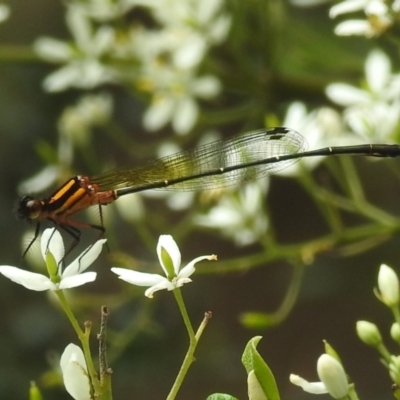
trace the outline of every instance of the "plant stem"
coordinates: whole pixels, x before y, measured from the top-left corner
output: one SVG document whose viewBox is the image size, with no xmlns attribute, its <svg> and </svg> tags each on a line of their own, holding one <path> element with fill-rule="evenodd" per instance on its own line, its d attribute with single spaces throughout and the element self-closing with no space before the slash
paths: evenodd
<svg viewBox="0 0 400 400">
<path fill-rule="evenodd" d="M 77 334 L 78 338 L 81 342 L 87 365 L 88 370 L 95 394 L 97 393 L 101 393 L 100 383 L 98 379 L 91 354 L 89 342 L 91 324 L 86 322 L 85 327 L 85 331 L 82 330 L 71 309 L 62 290 L 55 291 L 55 292 L 64 311 L 72 325 Z"/>
<path fill-rule="evenodd" d="M 182 365 L 173 385 L 170 392 L 167 397 L 167 400 L 173 400 L 176 396 L 190 367 L 194 360 L 194 353 L 197 346 L 199 340 L 206 326 L 208 321 L 211 317 L 211 312 L 207 312 L 195 335 L 193 329 L 179 288 L 174 290 L 175 298 L 177 302 L 186 326 L 189 336 L 190 341 L 188 350 L 184 359 Z"/>
</svg>

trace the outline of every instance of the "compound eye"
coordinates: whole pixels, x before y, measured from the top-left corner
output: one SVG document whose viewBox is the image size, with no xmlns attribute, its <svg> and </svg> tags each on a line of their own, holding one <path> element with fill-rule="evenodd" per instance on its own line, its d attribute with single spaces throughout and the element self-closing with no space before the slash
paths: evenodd
<svg viewBox="0 0 400 400">
<path fill-rule="evenodd" d="M 40 215 L 42 211 L 42 203 L 38 200 L 36 200 L 29 196 L 25 196 L 21 198 L 17 212 L 17 215 L 19 219 L 29 219 L 27 220 L 38 218 Z"/>
</svg>

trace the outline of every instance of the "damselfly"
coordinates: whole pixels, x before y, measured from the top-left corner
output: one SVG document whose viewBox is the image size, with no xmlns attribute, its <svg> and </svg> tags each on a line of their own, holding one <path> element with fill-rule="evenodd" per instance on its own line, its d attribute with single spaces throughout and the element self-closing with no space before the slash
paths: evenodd
<svg viewBox="0 0 400 400">
<path fill-rule="evenodd" d="M 340 155 L 346 154 L 379 157 L 400 157 L 400 145 L 390 144 L 370 144 L 350 146 L 330 147 L 310 151 L 306 151 L 306 141 L 299 133 L 289 128 L 277 127 L 276 128 L 254 131 L 232 139 L 213 142 L 188 151 L 183 151 L 157 160 L 137 168 L 118 168 L 93 177 L 82 175 L 75 176 L 65 183 L 48 198 L 41 200 L 26 195 L 20 199 L 17 214 L 19 219 L 34 220 L 38 221 L 33 239 L 25 250 L 24 256 L 39 234 L 40 222 L 47 219 L 67 232 L 78 242 L 80 237 L 80 227 L 90 227 L 98 230 L 103 234 L 105 230 L 102 224 L 98 225 L 87 224 L 71 219 L 72 215 L 91 206 L 100 206 L 109 204 L 125 195 L 152 189 L 189 190 L 199 190 L 219 188 L 261 178 L 266 175 L 275 173 L 305 157 Z"/>
</svg>

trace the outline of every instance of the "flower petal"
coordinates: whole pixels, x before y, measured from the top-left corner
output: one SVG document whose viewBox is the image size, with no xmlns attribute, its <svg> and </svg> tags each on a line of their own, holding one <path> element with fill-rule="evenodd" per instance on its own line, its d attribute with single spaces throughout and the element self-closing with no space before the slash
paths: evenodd
<svg viewBox="0 0 400 400">
<path fill-rule="evenodd" d="M 172 261 L 175 273 L 177 275 L 179 274 L 179 270 L 181 263 L 181 254 L 179 249 L 175 241 L 171 235 L 160 235 L 159 240 L 157 246 L 157 253 L 161 267 L 162 267 L 166 275 L 168 276 L 168 272 L 166 267 L 163 261 L 161 252 L 163 247 L 170 257 Z"/>
<path fill-rule="evenodd" d="M 301 387 L 303 390 L 309 393 L 316 394 L 321 394 L 328 393 L 328 391 L 324 384 L 321 382 L 309 382 L 297 375 L 291 374 L 289 378 L 291 383 Z"/>
<path fill-rule="evenodd" d="M 173 283 L 164 278 L 164 280 L 153 286 L 152 286 L 145 291 L 145 295 L 146 297 L 153 298 L 153 293 L 157 291 L 166 289 L 166 290 L 170 291 L 175 289 L 176 287 Z"/>
<path fill-rule="evenodd" d="M 62 274 L 62 278 L 72 276 L 80 273 L 86 270 L 97 258 L 102 250 L 103 246 L 107 239 L 101 239 L 84 251 L 68 266 L 67 266 Z"/>
<path fill-rule="evenodd" d="M 41 37 L 35 41 L 33 45 L 35 51 L 39 56 L 48 61 L 53 62 L 62 63 L 67 62 L 71 58 L 73 54 L 73 50 L 71 46 L 67 43 L 56 39 L 45 37 Z"/>
<path fill-rule="evenodd" d="M 373 50 L 369 54 L 365 64 L 365 71 L 366 79 L 371 90 L 375 93 L 379 94 L 383 92 L 388 82 L 391 77 L 391 64 L 389 58 L 382 51 L 378 50 Z"/>
<path fill-rule="evenodd" d="M 96 279 L 97 273 L 95 272 L 87 272 L 85 273 L 79 274 L 67 277 L 62 279 L 59 285 L 59 289 L 67 289 L 83 285 L 83 284 L 94 281 Z"/>
<path fill-rule="evenodd" d="M 215 260 L 218 258 L 214 255 L 209 255 L 205 256 L 201 256 L 196 258 L 190 262 L 183 268 L 181 270 L 178 275 L 179 279 L 183 278 L 187 278 L 191 276 L 195 271 L 195 267 L 194 267 L 197 262 L 207 259 L 208 260 Z"/>
<path fill-rule="evenodd" d="M 115 268 L 111 268 L 111 271 L 118 275 L 120 280 L 121 279 L 129 283 L 139 286 L 152 286 L 158 284 L 162 282 L 170 282 L 166 278 L 158 274 L 144 273 L 123 268 L 119 268 L 113 267 Z"/>
<path fill-rule="evenodd" d="M 91 400 L 90 391 L 90 386 L 88 377 L 86 364 L 82 350 L 77 346 L 73 344 L 69 344 L 66 348 L 62 355 L 60 362 L 60 366 L 62 370 L 64 384 L 69 394 L 76 400 Z"/>
<path fill-rule="evenodd" d="M 44 260 L 46 260 L 46 254 L 49 250 L 53 255 L 58 266 L 63 259 L 65 254 L 65 250 L 62 237 L 58 230 L 54 228 L 49 228 L 44 231 L 41 238 L 41 252 Z"/>
<path fill-rule="evenodd" d="M 334 18 L 342 14 L 350 13 L 364 9 L 366 2 L 365 0 L 347 0 L 332 6 L 329 12 L 329 16 L 330 18 Z"/>
<path fill-rule="evenodd" d="M 176 106 L 175 112 L 172 118 L 172 125 L 177 134 L 183 135 L 187 133 L 192 129 L 195 124 L 198 117 L 199 109 L 197 102 L 191 97 L 187 96 L 180 100 Z"/>
<path fill-rule="evenodd" d="M 176 288 L 181 287 L 185 284 L 187 283 L 191 283 L 193 281 L 189 278 L 187 278 L 183 277 L 185 278 L 180 278 L 176 279 L 172 282 L 171 282 L 173 287 L 166 290 L 172 290 Z"/>
<path fill-rule="evenodd" d="M 2 274 L 14 282 L 19 284 L 31 290 L 39 291 L 50 290 L 55 290 L 56 286 L 51 282 L 49 278 L 41 274 L 31 272 L 27 271 L 11 266 L 0 266 L 0 273 Z"/>
<path fill-rule="evenodd" d="M 214 76 L 210 75 L 207 75 L 200 78 L 193 82 L 192 86 L 192 90 L 195 95 L 203 99 L 209 99 L 215 97 L 221 90 L 221 84 L 219 80 Z"/>
<path fill-rule="evenodd" d="M 334 32 L 336 35 L 341 36 L 362 35 L 368 37 L 368 38 L 374 36 L 375 32 L 369 22 L 364 20 L 348 20 L 340 23 L 335 27 Z"/>
<path fill-rule="evenodd" d="M 77 362 L 82 365 L 86 365 L 86 363 L 83 352 L 80 347 L 72 343 L 65 348 L 60 360 L 60 366 L 62 370 L 72 359 L 72 360 Z"/>
<path fill-rule="evenodd" d="M 44 89 L 49 92 L 58 92 L 62 91 L 71 86 L 78 81 L 80 81 L 81 76 L 80 72 L 77 67 L 75 63 L 70 63 L 50 74 L 44 79 L 43 84 Z"/>
<path fill-rule="evenodd" d="M 345 107 L 367 102 L 370 98 L 367 92 L 363 90 L 346 84 L 339 83 L 335 83 L 327 86 L 325 91 L 330 100 L 336 103 Z"/>
<path fill-rule="evenodd" d="M 144 114 L 143 120 L 143 124 L 145 128 L 151 131 L 157 130 L 166 125 L 171 118 L 174 111 L 175 106 L 175 102 L 171 98 L 159 95 L 155 95 L 153 99 L 151 104 Z"/>
</svg>

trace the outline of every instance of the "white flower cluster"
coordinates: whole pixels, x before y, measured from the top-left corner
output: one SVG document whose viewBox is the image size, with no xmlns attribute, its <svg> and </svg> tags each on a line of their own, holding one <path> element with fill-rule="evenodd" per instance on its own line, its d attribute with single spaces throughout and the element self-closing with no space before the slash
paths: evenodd
<svg viewBox="0 0 400 400">
<path fill-rule="evenodd" d="M 198 117 L 199 109 L 197 99 L 209 99 L 214 97 L 220 92 L 220 83 L 214 75 L 200 75 L 198 69 L 211 47 L 222 42 L 227 36 L 230 25 L 230 16 L 223 11 L 223 0 L 186 1 L 170 0 L 148 1 L 120 0 L 116 1 L 106 0 L 99 1 L 93 0 L 83 2 L 76 0 L 68 3 L 66 22 L 74 40 L 66 42 L 52 38 L 40 38 L 35 43 L 35 51 L 47 61 L 63 65 L 60 69 L 50 74 L 44 81 L 45 89 L 52 92 L 61 91 L 71 87 L 89 89 L 108 83 L 124 82 L 137 90 L 150 94 L 150 106 L 144 116 L 144 126 L 150 130 L 156 130 L 171 122 L 175 131 L 180 134 L 185 134 L 193 127 Z M 132 7 L 142 7 L 153 21 L 151 28 L 140 25 L 131 26 L 124 30 L 113 26 L 113 19 L 123 17 Z"/>
<path fill-rule="evenodd" d="M 392 2 L 387 2 L 383 0 L 345 0 L 332 7 L 329 14 L 331 18 L 336 18 L 337 16 L 349 13 L 363 12 L 365 18 L 353 19 L 349 19 L 338 24 L 335 29 L 335 33 L 342 36 L 357 35 L 368 37 L 378 36 L 385 32 L 395 21 L 400 11 L 400 1 L 396 0 Z"/>
<path fill-rule="evenodd" d="M 365 82 L 362 88 L 355 87 L 344 83 L 333 83 L 326 88 L 326 94 L 332 101 L 344 107 L 343 115 L 344 121 L 349 127 L 352 132 L 361 138 L 381 142 L 393 141 L 396 139 L 395 135 L 398 129 L 400 108 L 400 73 L 392 73 L 391 62 L 387 55 L 380 50 L 373 50 L 368 56 L 365 65 Z"/>
</svg>

